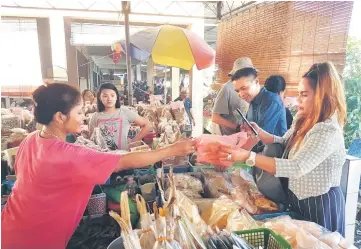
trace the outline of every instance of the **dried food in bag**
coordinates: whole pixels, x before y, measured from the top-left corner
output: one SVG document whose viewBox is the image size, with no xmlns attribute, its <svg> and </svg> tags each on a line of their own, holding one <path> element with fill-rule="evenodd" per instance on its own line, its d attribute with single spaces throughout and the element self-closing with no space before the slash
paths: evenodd
<svg viewBox="0 0 361 249">
<path fill-rule="evenodd" d="M 240 210 L 236 210 L 229 214 L 227 221 L 227 224 L 226 229 L 231 232 L 235 231 L 239 231 L 255 229 L 260 227 L 260 226 L 249 214 L 249 213 L 244 210 L 238 211 Z"/>
<path fill-rule="evenodd" d="M 142 248 L 143 249 L 152 249 L 154 244 L 156 241 L 154 226 L 154 225 L 149 212 L 147 211 L 146 204 L 144 199 L 140 194 L 136 195 L 136 200 L 138 211 L 140 214 L 141 233 L 140 238 L 140 244 Z"/>
<path fill-rule="evenodd" d="M 127 223 L 123 218 L 119 216 L 120 215 L 114 212 L 115 211 L 110 211 L 109 214 L 112 217 L 117 221 L 121 229 L 121 236 L 123 240 L 123 245 L 125 249 L 142 249 L 140 245 L 140 243 L 138 235 Z"/>
<path fill-rule="evenodd" d="M 213 176 L 212 175 L 207 177 L 208 176 L 204 175 L 205 188 L 207 192 L 208 195 L 212 198 L 218 198 L 223 195 L 229 195 L 229 191 L 230 187 L 226 180 L 224 175 L 222 174 L 217 174 Z"/>
<path fill-rule="evenodd" d="M 277 205 L 277 204 L 263 196 L 264 195 L 259 195 L 254 197 L 254 202 L 255 206 L 256 206 L 260 209 L 261 213 L 264 212 L 273 212 L 278 210 L 279 209 Z"/>
<path fill-rule="evenodd" d="M 239 209 L 238 205 L 233 202 L 229 197 L 225 196 L 222 196 L 216 200 L 211 207 L 204 211 L 202 215 L 203 220 L 207 223 L 207 225 L 211 226 L 212 228 L 217 227 L 221 229 L 225 228 L 227 224 L 227 220 L 229 215 L 230 214 L 234 211 Z"/>
<path fill-rule="evenodd" d="M 355 249 L 357 248 L 350 243 L 344 238 L 343 239 L 342 235 L 337 232 L 327 232 L 323 234 L 322 234 L 320 238 L 318 239 L 320 240 L 324 243 L 328 245 L 330 248 L 335 249 Z"/>
<path fill-rule="evenodd" d="M 202 183 L 199 179 L 190 175 L 182 174 L 175 174 L 174 177 L 174 183 L 176 188 L 179 189 L 191 189 L 195 191 L 196 192 L 201 193 L 203 192 L 203 188 Z"/>
<path fill-rule="evenodd" d="M 154 245 L 153 244 L 153 249 L 173 249 L 171 245 L 167 240 L 166 233 L 166 220 L 162 208 L 160 208 L 159 213 L 158 215 L 158 210 L 155 202 L 153 207 L 156 219 L 155 222 L 156 241 Z"/>
<path fill-rule="evenodd" d="M 233 189 L 232 188 L 230 192 L 232 200 L 240 207 L 245 209 L 246 210 L 251 214 L 257 214 L 259 210 L 258 209 L 256 205 L 254 205 L 249 196 L 247 191 L 248 190 L 243 187 L 237 187 Z"/>
<path fill-rule="evenodd" d="M 179 210 L 182 215 L 186 217 L 193 223 L 198 234 L 202 236 L 205 232 L 207 228 L 207 226 L 205 222 L 201 217 L 199 213 L 197 205 L 193 203 L 190 199 L 177 189 L 176 194 L 176 199 L 178 204 L 179 202 Z"/>
</svg>

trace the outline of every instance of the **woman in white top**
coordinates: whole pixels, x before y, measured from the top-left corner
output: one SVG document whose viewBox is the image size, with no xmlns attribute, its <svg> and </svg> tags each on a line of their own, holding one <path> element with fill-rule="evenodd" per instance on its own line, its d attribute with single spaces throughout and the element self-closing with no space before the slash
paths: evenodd
<svg viewBox="0 0 361 249">
<path fill-rule="evenodd" d="M 113 150 L 117 149 L 122 150 L 126 150 L 128 142 L 130 143 L 141 140 L 149 131 L 151 127 L 150 122 L 127 108 L 122 106 L 120 106 L 119 93 L 116 87 L 112 83 L 101 84 L 98 94 L 97 99 L 98 112 L 93 114 L 89 122 L 89 130 L 91 135 L 96 127 L 99 127 L 102 135 L 105 139 L 108 147 Z M 132 123 L 141 127 L 141 130 L 137 136 L 133 139 L 128 139 L 128 133 Z"/>
<path fill-rule="evenodd" d="M 338 73 L 332 63 L 326 62 L 313 65 L 303 78 L 299 84 L 298 111 L 296 119 L 290 130 L 282 137 L 276 137 L 260 129 L 257 125 L 253 124 L 259 134 L 259 138 L 266 144 L 277 143 L 283 143 L 286 148 L 284 155 L 285 159 L 273 158 L 255 154 L 243 149 L 235 150 L 225 147 L 217 154 L 222 160 L 241 161 L 264 170 L 279 177 L 285 177 L 289 179 L 289 191 L 288 201 L 291 210 L 314 222 L 319 224 L 331 231 L 337 231 L 344 236 L 345 222 L 345 199 L 340 187 L 341 174 L 346 155 L 344 146 L 343 127 L 346 120 L 346 105 L 343 86 Z"/>
</svg>

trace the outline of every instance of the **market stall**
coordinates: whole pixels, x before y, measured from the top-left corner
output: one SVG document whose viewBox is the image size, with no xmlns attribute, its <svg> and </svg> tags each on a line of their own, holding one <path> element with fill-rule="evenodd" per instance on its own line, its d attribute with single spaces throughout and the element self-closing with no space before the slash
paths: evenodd
<svg viewBox="0 0 361 249">
<path fill-rule="evenodd" d="M 289 213 L 284 213 L 280 206 L 264 197 L 259 191 L 247 169 L 242 165 L 234 165 L 231 171 L 217 172 L 213 166 L 196 163 L 193 158 L 172 158 L 143 169 L 120 172 L 112 175 L 106 184 L 95 187 L 80 225 L 67 248 L 77 248 L 81 245 L 85 248 L 112 248 L 120 242 L 127 248 L 230 248 L 234 245 L 240 248 L 298 248 L 354 248 L 337 233 L 331 233 L 313 223 L 304 221 L 304 217 Z M 169 105 L 156 105 L 138 105 L 133 109 L 151 122 L 155 136 L 146 138 L 139 144 L 129 145 L 127 151 L 112 151 L 106 145 L 101 134 L 97 128 L 90 139 L 79 136 L 74 143 L 108 153 L 128 153 L 135 151 L 155 149 L 175 142 L 184 136 L 184 113 L 183 106 L 176 103 Z M 3 194 L 11 194 L 11 185 L 17 179 L 8 175 L 4 182 Z M 14 129 L 21 125 L 17 123 L 15 126 L 9 127 L 20 141 L 28 134 L 22 130 Z M 237 138 L 215 138 L 232 143 L 233 139 L 241 146 L 245 134 L 239 134 Z M 10 156 L 11 151 L 7 151 L 9 165 L 14 159 L 14 154 Z M 348 165 L 346 175 L 353 174 Z M 199 140 L 212 138 L 203 135 Z M 198 161 L 202 156 L 201 151 L 198 151 Z M 5 115 L 12 115 L 10 113 L 3 111 Z M 275 247 L 270 246 L 271 240 Z M 4 195 L 2 201 L 7 201 Z M 111 210 L 111 217 L 107 214 Z M 150 239 L 154 243 L 147 243 Z"/>
</svg>

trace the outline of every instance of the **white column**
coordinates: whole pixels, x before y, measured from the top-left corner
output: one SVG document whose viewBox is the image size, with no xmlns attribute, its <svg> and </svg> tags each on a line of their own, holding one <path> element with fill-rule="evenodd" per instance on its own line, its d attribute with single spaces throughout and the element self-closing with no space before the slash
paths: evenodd
<svg viewBox="0 0 361 249">
<path fill-rule="evenodd" d="M 172 75 L 172 100 L 176 99 L 179 95 L 180 77 L 180 69 L 178 68 L 172 67 L 171 71 Z"/>
<path fill-rule="evenodd" d="M 141 81 L 142 80 L 141 77 L 141 64 L 137 64 L 136 67 L 136 79 L 137 81 Z"/>
<path fill-rule="evenodd" d="M 193 129 L 193 136 L 196 137 L 203 133 L 203 75 L 202 71 L 197 70 L 196 66 L 194 66 L 190 72 L 191 85 L 192 107 L 196 125 Z M 202 38 L 204 38 L 204 20 L 197 20 L 190 26 L 190 30 L 198 35 Z"/>
<path fill-rule="evenodd" d="M 53 76 L 55 80 L 68 81 L 67 64 L 67 59 L 65 39 L 64 20 L 63 16 L 58 16 L 57 15 L 49 17 L 50 32 L 51 40 L 52 61 L 53 67 Z"/>
<path fill-rule="evenodd" d="M 153 70 L 154 64 L 151 57 L 150 56 L 147 62 L 147 83 L 149 87 L 149 90 L 153 92 L 154 92 L 153 74 Z"/>
</svg>

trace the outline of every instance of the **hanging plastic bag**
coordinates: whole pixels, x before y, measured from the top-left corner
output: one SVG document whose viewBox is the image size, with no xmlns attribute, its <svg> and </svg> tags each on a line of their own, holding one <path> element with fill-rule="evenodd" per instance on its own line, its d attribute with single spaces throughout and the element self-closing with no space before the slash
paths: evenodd
<svg viewBox="0 0 361 249">
<path fill-rule="evenodd" d="M 207 226 L 203 219 L 201 217 L 199 213 L 197 205 L 195 204 L 186 196 L 180 191 L 176 190 L 176 197 L 177 201 L 180 205 L 179 206 L 179 210 L 181 214 L 183 214 L 193 223 L 198 234 L 202 235 L 201 236 L 205 233 Z"/>
<path fill-rule="evenodd" d="M 121 236 L 123 240 L 123 245 L 125 249 L 142 249 L 140 245 L 140 243 L 138 235 L 127 223 L 124 219 L 119 216 L 120 215 L 114 212 L 115 211 L 110 211 L 109 214 L 112 217 L 117 221 L 121 229 Z"/>
<path fill-rule="evenodd" d="M 156 218 L 155 223 L 156 241 L 153 247 L 153 249 L 173 249 L 171 245 L 167 240 L 166 233 L 166 226 L 165 209 L 164 211 L 161 207 L 158 214 L 158 209 L 156 205 L 156 203 L 154 203 L 153 210 L 154 208 L 154 213 Z"/>
<path fill-rule="evenodd" d="M 146 204 L 144 198 L 140 195 L 136 195 L 136 197 L 137 207 L 140 214 L 140 222 L 142 231 L 141 232 L 140 238 L 140 242 L 142 249 L 152 249 L 154 244 L 156 241 L 154 227 L 150 214 L 147 210 L 146 208 Z"/>
</svg>

